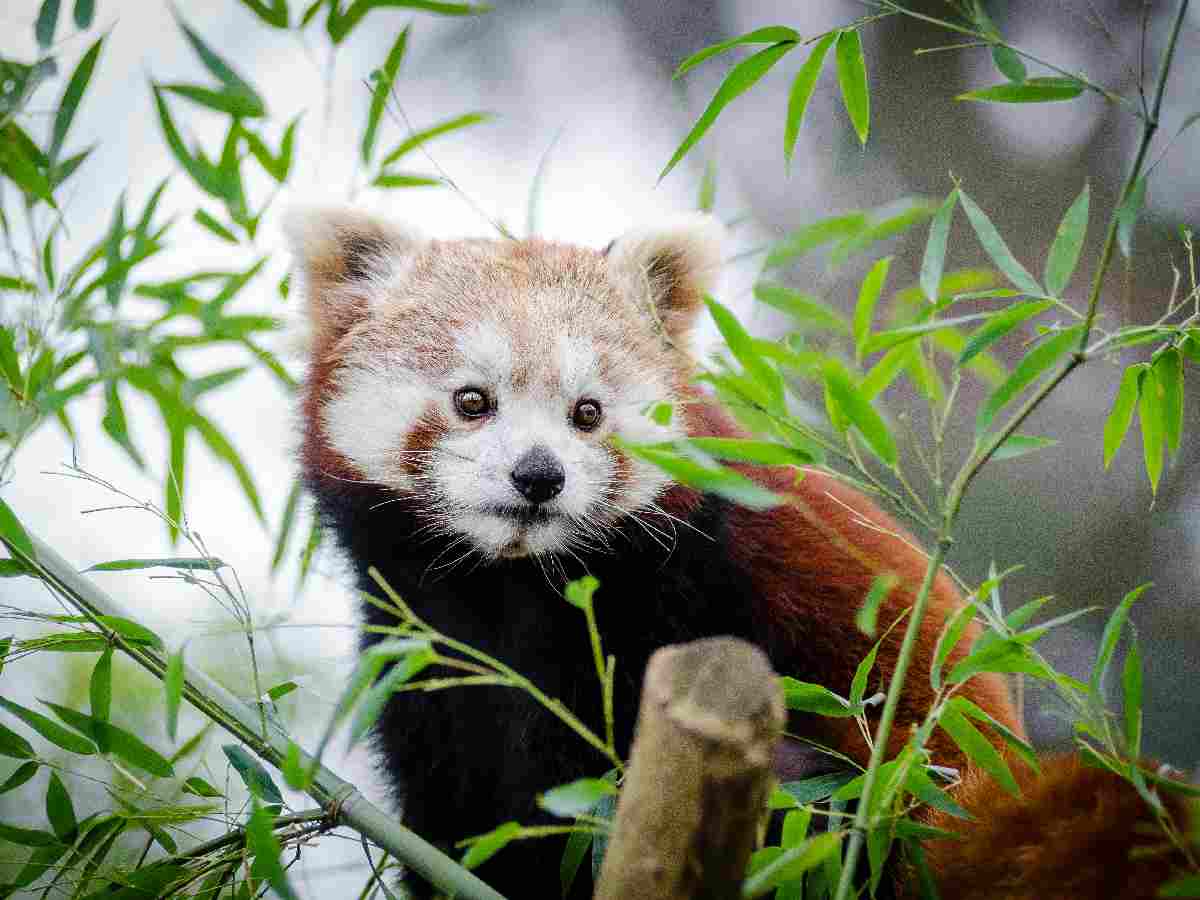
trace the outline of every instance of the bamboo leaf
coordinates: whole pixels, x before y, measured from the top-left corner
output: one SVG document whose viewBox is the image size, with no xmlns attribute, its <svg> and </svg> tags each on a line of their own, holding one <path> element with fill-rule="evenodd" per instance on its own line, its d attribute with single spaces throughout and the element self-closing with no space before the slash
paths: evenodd
<svg viewBox="0 0 1200 900">
<path fill-rule="evenodd" d="M 764 465 L 779 465 L 802 466 L 814 463 L 814 457 L 805 450 L 770 441 L 736 438 L 704 437 L 696 437 L 677 441 L 676 445 L 682 444 L 696 448 L 707 455 L 720 460 L 757 463 Z"/>
<path fill-rule="evenodd" d="M 1034 77 L 1019 83 L 1010 82 L 963 93 L 956 96 L 954 100 L 999 103 L 1040 103 L 1072 100 L 1082 94 L 1084 86 L 1074 79 L 1062 77 Z"/>
<path fill-rule="evenodd" d="M 874 264 L 861 285 L 854 312 L 853 327 L 857 355 L 860 362 L 866 354 L 864 346 L 868 339 L 876 305 L 885 283 L 892 260 L 891 256 L 880 259 Z"/>
<path fill-rule="evenodd" d="M 855 623 L 860 632 L 871 638 L 876 634 L 878 611 L 881 604 L 899 583 L 899 578 L 890 572 L 875 576 L 873 580 L 867 596 L 859 610 L 856 614 Z"/>
<path fill-rule="evenodd" d="M 250 874 L 266 881 L 281 900 L 297 900 L 297 896 L 290 885 L 281 861 L 281 848 L 273 829 L 274 817 L 255 797 L 252 813 L 246 825 L 246 841 L 247 849 L 253 856 L 253 861 L 250 867 Z"/>
<path fill-rule="evenodd" d="M 886 423 L 852 383 L 842 367 L 831 361 L 824 368 L 825 383 L 838 408 L 850 423 L 856 427 L 872 452 L 889 467 L 895 467 L 898 457 L 897 448 Z"/>
<path fill-rule="evenodd" d="M 43 715 L 0 696 L 0 706 L 19 718 L 32 728 L 44 738 L 59 747 L 69 752 L 81 755 L 90 755 L 95 753 L 96 749 L 92 742 L 64 728 Z"/>
<path fill-rule="evenodd" d="M 937 303 L 940 293 L 940 287 L 943 275 L 948 236 L 954 210 L 958 200 L 958 189 L 954 188 L 935 214 L 932 220 L 920 271 L 920 286 L 927 300 L 931 303 Z"/>
<path fill-rule="evenodd" d="M 45 803 L 48 820 L 56 837 L 64 843 L 69 843 L 72 839 L 77 828 L 77 821 L 71 799 L 57 772 L 52 772 L 48 783 Z"/>
<path fill-rule="evenodd" d="M 23 736 L 0 723 L 0 756 L 18 759 L 32 759 L 36 754 L 31 744 Z"/>
<path fill-rule="evenodd" d="M 1000 270 L 1018 289 L 1027 294 L 1040 295 L 1045 293 L 1030 273 L 1018 262 L 989 218 L 966 193 L 960 191 L 960 198 L 963 208 L 985 251 Z"/>
<path fill-rule="evenodd" d="M 755 84 L 788 52 L 797 45 L 793 40 L 775 44 L 747 58 L 734 67 L 722 82 L 714 96 L 698 120 L 659 175 L 659 182 L 667 175 L 710 128 L 722 110 L 731 102 Z"/>
<path fill-rule="evenodd" d="M 737 472 L 732 470 L 707 466 L 676 453 L 658 449 L 652 446 L 642 446 L 613 441 L 618 448 L 647 461 L 661 468 L 676 481 L 735 501 L 754 509 L 765 509 L 778 505 L 780 500 L 775 494 Z"/>
<path fill-rule="evenodd" d="M 947 704 L 969 717 L 985 723 L 997 733 L 1024 761 L 1035 772 L 1040 771 L 1037 754 L 1033 746 L 1009 728 L 1000 722 L 963 695 L 959 694 L 952 698 Z"/>
<path fill-rule="evenodd" d="M 261 98 L 251 85 L 239 75 L 217 54 L 204 42 L 200 36 L 185 23 L 181 19 L 178 24 L 207 70 L 223 84 L 229 94 L 241 96 L 251 111 L 243 114 L 250 116 L 262 116 L 266 114 L 266 109 Z"/>
<path fill-rule="evenodd" d="M 474 839 L 461 860 L 461 864 L 468 869 L 474 869 L 493 856 L 516 837 L 521 829 L 520 823 L 513 821 L 508 821 L 489 832 Z"/>
<path fill-rule="evenodd" d="M 945 663 L 961 639 L 974 617 L 977 607 L 977 603 L 969 603 L 955 611 L 945 622 L 935 645 L 930 674 L 930 682 L 935 691 L 940 691 L 942 686 L 942 671 Z"/>
<path fill-rule="evenodd" d="M 814 713 L 822 716 L 843 718 L 852 717 L 855 713 L 848 701 L 821 685 L 804 682 L 785 676 L 780 678 L 784 693 L 786 707 L 790 710 Z"/>
<path fill-rule="evenodd" d="M 0 538 L 12 549 L 30 559 L 37 559 L 31 540 L 13 511 L 4 500 L 0 498 Z"/>
<path fill-rule="evenodd" d="M 992 55 L 993 61 L 997 68 L 1010 82 L 1019 83 L 1026 81 L 1027 71 L 1021 56 L 1007 46 L 998 44 L 992 47 Z"/>
<path fill-rule="evenodd" d="M 166 732 L 172 743 L 177 739 L 178 715 L 181 704 L 184 684 L 184 664 L 183 649 L 181 648 L 169 656 L 163 682 L 165 697 L 166 721 Z"/>
<path fill-rule="evenodd" d="M 0 823 L 0 840 L 23 846 L 36 847 L 44 847 L 61 843 L 53 833 L 7 825 Z"/>
<path fill-rule="evenodd" d="M 1182 431 L 1184 403 L 1183 357 L 1176 347 L 1169 347 L 1160 353 L 1153 363 L 1154 374 L 1159 388 L 1162 393 L 1162 412 L 1165 436 L 1169 455 L 1173 458 L 1179 447 Z"/>
<path fill-rule="evenodd" d="M 1128 259 L 1132 255 L 1134 229 L 1144 204 L 1147 184 L 1147 175 L 1142 175 L 1136 180 L 1122 200 L 1116 213 L 1118 225 L 1117 233 L 1118 245 L 1123 255 Z"/>
<path fill-rule="evenodd" d="M 81 734 L 93 736 L 101 729 L 105 730 L 109 746 L 109 752 L 126 762 L 153 775 L 166 778 L 174 777 L 174 770 L 169 760 L 131 733 L 110 723 L 103 723 L 93 717 L 59 704 L 41 700 L 44 705 L 55 713 L 59 718 Z"/>
<path fill-rule="evenodd" d="M 759 897 L 780 886 L 795 880 L 835 855 L 844 836 L 843 831 L 830 831 L 815 836 L 796 847 L 782 851 L 779 855 L 744 881 L 741 896 L 745 898 Z"/>
<path fill-rule="evenodd" d="M 173 93 L 206 108 L 238 118 L 244 117 L 251 118 L 261 117 L 264 113 L 258 99 L 230 89 L 215 90 L 201 86 L 179 83 L 165 83 L 158 86 L 163 90 Z"/>
<path fill-rule="evenodd" d="M 832 331 L 841 334 L 848 334 L 850 329 L 844 317 L 838 312 L 811 295 L 770 282 L 759 281 L 754 287 L 754 296 L 760 301 L 787 313 L 801 323 L 816 329 Z"/>
<path fill-rule="evenodd" d="M 1038 378 L 1078 341 L 1081 326 L 1075 326 L 1050 337 L 1024 357 L 1004 383 L 989 396 L 977 415 L 976 428 L 977 435 L 982 435 L 988 430 L 997 413 L 1016 397 L 1024 389 Z"/>
<path fill-rule="evenodd" d="M 1133 759 L 1140 757 L 1143 719 L 1142 707 L 1143 693 L 1143 677 L 1140 650 L 1136 632 L 1131 632 L 1130 643 L 1125 659 L 1122 673 L 1123 705 L 1127 751 Z"/>
<path fill-rule="evenodd" d="M 991 314 L 987 322 L 970 335 L 956 361 L 956 365 L 963 366 L 1022 323 L 1042 313 L 1054 305 L 1053 301 L 1027 301 L 1010 306 L 1001 311 Z"/>
<path fill-rule="evenodd" d="M 208 557 L 171 557 L 167 558 L 121 559 L 95 564 L 84 571 L 124 571 L 141 570 L 151 568 L 167 568 L 187 570 L 200 570 L 213 571 L 227 565 L 219 559 Z"/>
<path fill-rule="evenodd" d="M 865 212 L 856 212 L 825 218 L 796 229 L 770 247 L 764 265 L 767 269 L 779 267 L 816 248 L 837 239 L 855 235 L 867 227 L 869 223 Z"/>
<path fill-rule="evenodd" d="M 807 108 L 829 49 L 837 38 L 837 33 L 829 33 L 815 45 L 794 79 L 790 92 L 785 125 L 784 146 L 785 163 L 790 166 L 799 132 L 802 126 Z"/>
<path fill-rule="evenodd" d="M 18 767 L 0 786 L 0 795 L 10 792 L 25 784 L 35 776 L 40 766 L 39 762 L 27 761 Z M 34 755 L 31 750 L 29 755 Z"/>
<path fill-rule="evenodd" d="M 731 352 L 746 372 L 766 393 L 768 406 L 778 410 L 783 406 L 783 382 L 778 372 L 761 355 L 755 347 L 752 339 L 733 313 L 729 309 L 712 298 L 706 296 L 705 301 L 710 314 Z"/>
<path fill-rule="evenodd" d="M 1132 422 L 1138 402 L 1142 376 L 1149 366 L 1145 364 L 1137 364 L 1126 368 L 1114 399 L 1112 408 L 1105 422 L 1103 439 L 1104 467 L 1108 468 L 1116 453 L 1122 444 Z"/>
<path fill-rule="evenodd" d="M 696 66 L 711 58 L 737 46 L 756 43 L 773 44 L 783 42 L 797 42 L 802 39 L 801 35 L 793 29 L 783 26 L 770 26 L 755 30 L 734 38 L 709 46 L 686 58 L 678 67 L 671 78 L 677 79 Z"/>
<path fill-rule="evenodd" d="M 73 15 L 76 26 L 80 29 L 86 29 L 90 27 L 92 23 L 94 15 L 94 0 L 75 0 Z"/>
<path fill-rule="evenodd" d="M 936 332 L 954 328 L 967 323 L 984 320 L 992 317 L 993 313 L 975 313 L 948 319 L 936 319 L 878 332 L 865 341 L 863 352 L 867 355 L 884 350 L 888 350 L 900 345 Z"/>
<path fill-rule="evenodd" d="M 230 763 L 254 798 L 270 804 L 282 804 L 282 797 L 272 778 L 263 766 L 241 746 L 236 744 L 228 744 L 221 747 Z"/>
<path fill-rule="evenodd" d="M 52 129 L 51 142 L 46 155 L 52 164 L 57 160 L 81 99 L 91 79 L 97 59 L 104 41 L 103 35 L 89 48 L 76 67 L 64 90 L 58 105 Z"/>
<path fill-rule="evenodd" d="M 838 36 L 836 54 L 838 76 L 843 102 L 861 145 L 866 145 L 869 129 L 869 94 L 866 69 L 860 36 L 857 30 L 851 29 L 841 31 Z"/>
<path fill-rule="evenodd" d="M 1144 465 L 1153 494 L 1156 495 L 1158 485 L 1163 467 L 1163 455 L 1166 429 L 1164 391 L 1158 377 L 1157 367 L 1150 367 L 1143 372 L 1139 386 L 1138 412 L 1142 438 Z"/>
<path fill-rule="evenodd" d="M 938 720 L 938 725 L 947 733 L 968 759 L 992 776 L 1002 788 L 1014 796 L 1020 796 L 1020 789 L 1004 759 L 986 737 L 972 725 L 958 708 L 951 704 L 947 704 Z"/>
<path fill-rule="evenodd" d="M 1056 297 L 1061 296 L 1075 270 L 1084 241 L 1088 221 L 1090 186 L 1086 182 L 1084 188 L 1068 209 L 1058 227 L 1055 238 L 1048 255 L 1044 275 L 1044 281 L 1049 294 Z"/>
<path fill-rule="evenodd" d="M 378 126 L 394 85 L 401 63 L 405 54 L 410 27 L 406 26 L 397 36 L 388 54 L 383 67 L 372 74 L 374 84 L 366 128 L 363 133 L 361 145 L 361 156 L 364 164 L 369 164 L 377 137 Z"/>
<path fill-rule="evenodd" d="M 93 737 L 101 754 L 109 752 L 109 744 L 107 726 L 110 716 L 112 693 L 112 665 L 113 649 L 111 644 L 104 649 L 91 674 L 89 694 L 91 715 L 99 726 L 93 729 Z"/>
<path fill-rule="evenodd" d="M 1131 607 L 1152 584 L 1145 583 L 1128 592 L 1110 616 L 1102 633 L 1096 660 L 1093 666 L 1089 683 L 1089 690 L 1096 701 L 1101 701 L 1103 686 L 1118 640 L 1128 618 Z"/>
<path fill-rule="evenodd" d="M 1013 433 L 999 446 L 993 454 L 992 459 L 997 461 L 1015 458 L 1057 445 L 1058 441 L 1054 439 Z"/>
<path fill-rule="evenodd" d="M 476 112 L 462 115 L 441 122 L 422 130 L 414 132 L 407 138 L 390 151 L 382 160 L 381 166 L 389 165 L 413 150 L 434 139 L 447 133 L 491 120 L 494 116 L 490 113 Z"/>
<path fill-rule="evenodd" d="M 571 818 L 590 812 L 604 796 L 617 796 L 617 787 L 607 780 L 599 778 L 583 778 L 554 788 L 538 796 L 537 805 L 550 814 L 562 818 Z"/>
<path fill-rule="evenodd" d="M 52 45 L 59 15 L 60 0 L 43 0 L 35 22 L 35 37 L 40 48 L 47 49 Z"/>
</svg>

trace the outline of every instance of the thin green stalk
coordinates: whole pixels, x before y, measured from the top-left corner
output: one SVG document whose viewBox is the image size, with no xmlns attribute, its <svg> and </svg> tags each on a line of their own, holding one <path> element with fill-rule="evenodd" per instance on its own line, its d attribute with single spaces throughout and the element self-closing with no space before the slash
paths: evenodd
<svg viewBox="0 0 1200 900">
<path fill-rule="evenodd" d="M 853 894 L 853 884 L 858 860 L 866 834 L 872 824 L 868 819 L 879 770 L 886 757 L 888 741 L 905 680 L 914 652 L 921 625 L 935 581 L 951 542 L 947 537 L 941 536 L 929 560 L 923 580 L 913 604 L 894 672 L 891 678 L 883 710 L 875 734 L 874 744 L 842 865 L 842 874 L 834 900 L 848 900 Z"/>
<path fill-rule="evenodd" d="M 400 824 L 395 817 L 370 803 L 353 784 L 345 781 L 301 751 L 301 766 L 312 767 L 313 775 L 306 792 L 325 809 L 332 825 L 346 825 L 374 842 L 443 891 L 465 900 L 504 900 L 501 895 L 434 846 Z M 166 672 L 166 659 L 158 650 L 130 643 L 102 623 L 100 616 L 131 618 L 112 598 L 78 573 L 74 567 L 38 538 L 26 532 L 33 550 L 32 556 L 6 538 L 1 538 L 11 554 L 39 575 L 63 600 L 89 618 L 120 649 L 161 680 Z M 279 768 L 293 742 L 288 734 L 273 722 L 265 735 L 260 735 L 258 712 L 211 678 L 185 663 L 184 696 L 201 712 L 234 735 L 263 760 Z"/>
</svg>

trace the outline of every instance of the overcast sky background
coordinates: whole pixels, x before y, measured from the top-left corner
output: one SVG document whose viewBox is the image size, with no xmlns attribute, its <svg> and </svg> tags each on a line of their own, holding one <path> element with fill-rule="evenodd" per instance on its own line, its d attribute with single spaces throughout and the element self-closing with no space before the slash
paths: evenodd
<svg viewBox="0 0 1200 900">
<path fill-rule="evenodd" d="M 303 111 L 293 183 L 276 198 L 253 253 L 218 243 L 182 215 L 166 251 L 142 275 L 166 278 L 208 267 L 245 267 L 260 253 L 272 253 L 269 269 L 238 302 L 237 311 L 287 312 L 273 286 L 288 268 L 277 223 L 288 203 L 350 200 L 371 69 L 381 64 L 399 28 L 414 25 L 396 91 L 414 128 L 469 111 L 493 111 L 497 119 L 430 145 L 434 159 L 471 202 L 446 189 L 357 192 L 352 201 L 444 237 L 489 233 L 485 215 L 524 232 L 531 179 L 547 153 L 538 230 L 549 237 L 601 247 L 621 231 L 672 211 L 693 208 L 704 159 L 718 162 L 718 214 L 743 221 L 731 232 L 730 256 L 820 216 L 948 190 L 947 170 L 961 177 L 1036 272 L 1060 215 L 1087 177 L 1093 178 L 1092 250 L 1136 138 L 1133 126 L 1090 95 L 1074 103 L 1022 108 L 954 105 L 953 93 L 999 80 L 985 57 L 940 53 L 912 60 L 911 49 L 943 41 L 931 33 L 889 22 L 865 33 L 874 114 L 868 151 L 857 149 L 829 73 L 822 79 L 787 177 L 781 151 L 786 92 L 800 59 L 789 59 L 728 110 L 703 146 L 660 185 L 656 176 L 729 67 L 714 61 L 673 85 L 669 67 L 704 45 L 764 25 L 789 24 L 808 36 L 849 21 L 863 9 L 851 2 L 593 3 L 504 2 L 479 20 L 451 20 L 394 10 L 375 10 L 338 52 L 328 120 L 323 110 L 325 49 L 321 15 L 306 40 L 267 27 L 232 0 L 178 3 L 178 12 L 267 98 L 272 144 L 288 120 Z M 1121 369 L 1101 366 L 1070 381 L 1030 428 L 1064 442 L 1027 465 L 999 466 L 978 484 L 965 513 L 958 566 L 969 581 L 982 578 L 988 561 L 1028 564 L 1007 600 L 1012 605 L 1051 591 L 1063 597 L 1055 612 L 1087 602 L 1111 609 L 1126 589 L 1151 578 L 1158 586 L 1136 616 L 1148 646 L 1148 749 L 1186 767 L 1200 761 L 1197 707 L 1196 441 L 1189 435 L 1152 511 L 1135 436 L 1106 476 L 1100 467 L 1099 433 Z M 209 83 L 163 2 L 157 0 L 100 0 L 94 29 L 76 37 L 60 24 L 62 67 L 67 72 L 99 32 L 111 33 L 71 134 L 69 149 L 101 143 L 68 191 L 66 260 L 105 229 L 121 190 L 137 210 L 160 179 L 173 174 L 162 208 L 169 212 L 215 207 L 177 172 L 154 117 L 148 80 Z M 283 704 L 301 738 L 313 742 L 353 661 L 354 618 L 341 563 L 324 553 L 306 590 L 297 594 L 294 562 L 275 580 L 267 574 L 272 537 L 255 522 L 230 473 L 197 446 L 187 457 L 188 517 L 215 554 L 238 569 L 270 648 L 266 681 L 296 674 L 303 687 Z M 133 435 L 151 465 L 141 473 L 99 431 L 102 397 L 83 401 L 76 448 L 51 424 L 28 442 L 4 496 L 32 530 L 81 567 L 117 557 L 171 555 L 163 527 L 142 512 L 82 513 L 117 501 L 99 489 L 48 474 L 72 459 L 139 497 L 160 501 L 166 446 L 149 406 L 126 394 Z M 185 585 L 134 573 L 96 576 L 125 606 L 233 687 L 247 693 L 245 640 L 231 632 L 228 614 Z M 292 403 L 267 375 L 257 370 L 201 404 L 245 454 L 274 528 L 295 475 Z M 1136 62 L 1137 25 L 1117 3 L 1096 4 L 1113 24 L 1117 48 L 1083 24 L 1079 4 L 1012 3 L 1005 26 L 1013 40 L 1094 79 L 1128 89 L 1125 63 Z M 1169 236 L 1177 222 L 1198 220 L 1195 165 L 1200 127 L 1180 140 L 1156 170 L 1144 240 L 1147 256 L 1130 314 L 1152 320 L 1181 255 Z M 28 697 L 76 695 L 94 658 L 63 655 L 6 670 L 7 691 Z M 338 878 L 338 897 L 361 881 L 361 850 L 329 837 L 305 857 L 298 885 L 310 897 Z M 1200 48 L 1193 13 L 1181 39 L 1177 78 L 1162 115 L 1170 131 L 1191 111 L 1200 74 L 1189 62 Z M 0 56 L 28 60 L 38 2 L 17 0 L 0 8 Z M 796 282 L 848 308 L 863 269 L 830 275 L 816 259 L 799 269 Z M 1049 643 L 1051 658 L 1080 675 L 1099 625 L 1066 629 Z M 747 302 L 754 260 L 732 268 L 722 292 L 764 334 L 781 324 Z M 337 748 L 330 765 L 377 800 L 382 790 L 362 749 L 343 759 Z M 157 693 L 131 675 L 148 702 L 126 722 L 165 748 Z M 176 117 L 211 148 L 224 124 L 222 118 L 173 102 Z M 29 604 L 38 588 L 18 582 L 0 584 L 3 603 Z M 10 795 L 0 799 L 3 821 L 42 820 Z M 195 375 L 234 363 L 220 352 L 189 357 Z M 910 277 L 918 264 L 923 232 L 897 249 Z M 1044 738 L 1062 736 L 1045 713 L 1033 708 L 1029 725 Z M 982 262 L 972 241 L 956 229 L 959 265 Z M 1162 4 L 1154 4 L 1152 60 L 1163 35 Z M 377 146 L 386 150 L 404 134 L 390 121 Z M 43 89 L 35 108 L 52 109 L 59 82 Z M 211 754 L 209 780 L 223 785 L 225 770 Z M 252 206 L 261 203 L 270 185 L 251 182 Z M 428 160 L 414 156 L 409 168 L 433 173 Z"/>
</svg>

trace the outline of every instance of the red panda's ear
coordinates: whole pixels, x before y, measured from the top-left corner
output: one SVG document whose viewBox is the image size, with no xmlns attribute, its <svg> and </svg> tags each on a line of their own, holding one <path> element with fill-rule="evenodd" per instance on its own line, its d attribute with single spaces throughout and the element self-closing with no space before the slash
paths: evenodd
<svg viewBox="0 0 1200 900">
<path fill-rule="evenodd" d="M 644 307 L 661 325 L 670 339 L 685 348 L 706 294 L 711 291 L 719 275 L 724 227 L 714 216 L 696 213 L 678 216 L 659 225 L 634 230 L 616 239 L 606 251 L 609 274 L 620 290 Z"/>
<path fill-rule="evenodd" d="M 296 296 L 302 298 L 309 331 L 316 347 L 327 347 L 369 311 L 373 296 L 401 272 L 423 240 L 419 235 L 394 224 L 351 208 L 298 206 L 289 210 L 283 227 L 293 255 L 292 286 Z"/>
</svg>

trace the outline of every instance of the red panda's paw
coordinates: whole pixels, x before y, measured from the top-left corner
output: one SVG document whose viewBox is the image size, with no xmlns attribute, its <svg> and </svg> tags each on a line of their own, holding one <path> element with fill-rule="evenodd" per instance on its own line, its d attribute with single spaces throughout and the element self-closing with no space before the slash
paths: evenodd
<svg viewBox="0 0 1200 900">
<path fill-rule="evenodd" d="M 936 813 L 930 823 L 957 832 L 963 839 L 926 842 L 925 853 L 943 900 L 1151 900 L 1167 881 L 1186 872 L 1184 854 L 1172 844 L 1152 810 L 1131 784 L 1110 772 L 1085 766 L 1077 754 L 1052 756 L 1041 761 L 1041 775 L 1026 769 L 1016 774 L 1023 793 L 1015 798 L 978 770 L 954 791 L 955 799 L 975 817 L 973 823 Z M 1177 793 L 1157 791 L 1178 834 L 1191 841 L 1192 824 L 1187 805 Z"/>
</svg>

